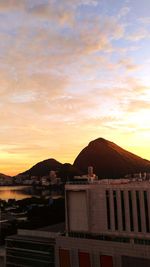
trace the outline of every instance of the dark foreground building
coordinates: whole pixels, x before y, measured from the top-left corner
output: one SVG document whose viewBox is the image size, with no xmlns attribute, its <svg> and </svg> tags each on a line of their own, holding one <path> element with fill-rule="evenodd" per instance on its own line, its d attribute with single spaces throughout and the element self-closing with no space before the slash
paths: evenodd
<svg viewBox="0 0 150 267">
<path fill-rule="evenodd" d="M 55 226 L 45 227 L 37 230 L 31 231 L 33 230 L 18 230 L 18 234 L 8 237 L 6 241 L 6 267 L 54 267 L 55 265 L 55 243 L 56 237 L 61 233 L 57 233 L 59 228 L 59 231 L 63 232 L 64 230 L 64 224 L 60 224 Z"/>
<path fill-rule="evenodd" d="M 17 267 L 15 266 L 24 267 L 32 266 L 43 267 L 53 267 L 55 266 L 54 251 L 54 244 L 55 240 L 53 238 L 43 237 L 39 237 L 37 233 L 36 232 L 37 236 L 28 236 L 30 235 L 25 236 L 21 233 L 18 234 L 20 235 L 13 236 L 7 239 L 6 248 L 6 260 L 7 258 L 6 265 L 8 267 Z"/>
</svg>

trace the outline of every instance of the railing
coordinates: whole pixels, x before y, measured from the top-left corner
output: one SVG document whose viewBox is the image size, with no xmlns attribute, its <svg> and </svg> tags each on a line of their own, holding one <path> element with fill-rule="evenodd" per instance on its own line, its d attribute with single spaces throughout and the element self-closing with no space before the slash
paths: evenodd
<svg viewBox="0 0 150 267">
<path fill-rule="evenodd" d="M 91 184 L 91 182 L 87 181 L 67 181 L 66 184 L 83 184 L 83 185 L 87 184 Z"/>
<path fill-rule="evenodd" d="M 130 243 L 130 238 L 128 237 L 117 236 L 101 235 L 95 234 L 94 236 L 94 234 L 79 232 L 69 232 L 69 236 L 72 237 L 78 238 L 91 239 L 105 241 L 117 242 L 126 243 Z"/>
</svg>

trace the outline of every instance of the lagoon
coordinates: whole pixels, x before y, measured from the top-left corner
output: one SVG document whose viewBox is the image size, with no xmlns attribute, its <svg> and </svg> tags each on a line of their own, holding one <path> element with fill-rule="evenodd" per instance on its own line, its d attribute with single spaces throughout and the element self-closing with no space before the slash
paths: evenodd
<svg viewBox="0 0 150 267">
<path fill-rule="evenodd" d="M 21 200 L 25 198 L 29 198 L 33 196 L 34 194 L 33 195 L 33 190 L 31 186 L 0 186 L 0 198 L 1 200 L 5 200 L 8 201 L 8 199 L 12 199 Z"/>
</svg>

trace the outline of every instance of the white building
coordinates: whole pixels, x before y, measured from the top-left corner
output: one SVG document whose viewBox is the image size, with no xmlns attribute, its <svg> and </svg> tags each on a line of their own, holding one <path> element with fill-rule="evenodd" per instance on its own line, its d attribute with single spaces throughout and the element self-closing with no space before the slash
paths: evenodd
<svg viewBox="0 0 150 267">
<path fill-rule="evenodd" d="M 66 210 L 66 220 L 67 232 L 81 232 L 93 234 L 120 235 L 131 237 L 138 236 L 150 236 L 150 185 L 149 181 L 135 182 L 130 181 L 121 179 L 123 180 L 106 180 L 96 181 L 92 183 L 87 182 L 87 184 L 66 184 L 66 199 L 67 203 Z"/>
<path fill-rule="evenodd" d="M 140 267 L 146 267 L 150 266 L 150 185 L 149 181 L 134 181 L 122 179 L 118 180 L 101 180 L 84 183 L 73 182 L 66 185 L 66 229 L 67 235 L 58 237 L 56 240 L 56 266 L 63 267 L 99 267 L 129 267 L 133 266 Z"/>
</svg>

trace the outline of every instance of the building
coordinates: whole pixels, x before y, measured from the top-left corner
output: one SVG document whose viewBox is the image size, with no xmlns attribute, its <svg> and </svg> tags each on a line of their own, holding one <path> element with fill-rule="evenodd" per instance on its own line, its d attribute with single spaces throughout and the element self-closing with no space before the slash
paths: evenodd
<svg viewBox="0 0 150 267">
<path fill-rule="evenodd" d="M 5 265 L 5 255 L 6 251 L 4 246 L 1 246 L 0 249 L 0 267 L 4 267 Z"/>
<path fill-rule="evenodd" d="M 93 179 L 93 171 L 90 169 L 86 179 L 79 178 L 67 183 L 65 187 L 66 209 L 66 231 L 60 231 L 60 227 L 45 228 L 45 232 L 40 229 L 35 231 L 23 230 L 19 230 L 17 235 L 7 238 L 6 247 L 6 267 L 13 267 L 17 266 L 22 267 L 45 267 L 49 266 L 64 267 L 150 267 L 150 181 L 145 178 L 139 177 L 132 179 L 106 180 L 99 180 Z"/>
<path fill-rule="evenodd" d="M 18 230 L 18 234 L 11 236 L 6 239 L 6 267 L 54 267 L 55 265 L 55 241 L 57 236 L 61 234 L 64 230 L 64 224 L 60 224 L 58 225 L 46 227 L 36 230 Z"/>
<path fill-rule="evenodd" d="M 119 180 L 98 180 L 93 181 L 89 180 L 85 181 L 74 181 L 66 185 L 66 236 L 60 236 L 56 238 L 56 267 L 63 267 L 128 267 L 134 266 L 141 267 L 150 267 L 150 182 L 146 180 L 144 181 L 121 179 Z"/>
</svg>

